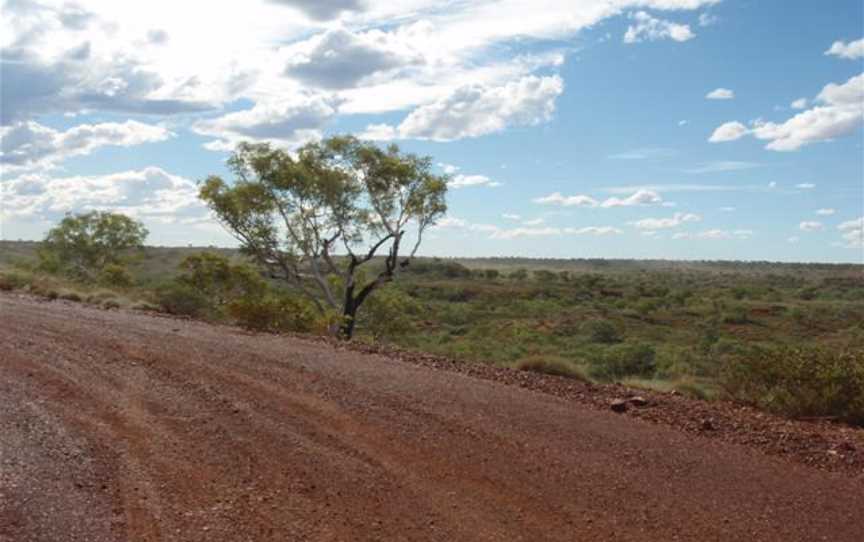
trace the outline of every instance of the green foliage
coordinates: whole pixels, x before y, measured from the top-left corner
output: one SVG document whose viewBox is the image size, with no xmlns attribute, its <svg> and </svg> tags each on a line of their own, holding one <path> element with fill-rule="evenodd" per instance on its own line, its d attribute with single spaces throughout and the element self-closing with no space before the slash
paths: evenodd
<svg viewBox="0 0 864 542">
<path fill-rule="evenodd" d="M 584 331 L 588 336 L 590 341 L 595 343 L 606 344 L 614 344 L 622 341 L 621 335 L 617 327 L 611 322 L 607 320 L 592 320 L 587 322 L 583 326 Z"/>
<path fill-rule="evenodd" d="M 371 335 L 375 340 L 392 339 L 409 334 L 414 328 L 412 316 L 421 311 L 418 303 L 408 296 L 394 288 L 384 288 L 364 305 L 364 311 L 357 321 L 359 329 Z"/>
<path fill-rule="evenodd" d="M 49 272 L 62 272 L 80 280 L 95 281 L 107 266 L 123 264 L 125 254 L 131 249 L 140 248 L 149 233 L 141 223 L 121 214 L 97 211 L 87 213 L 68 215 L 56 226 L 49 231 L 39 251 L 40 269 Z"/>
<path fill-rule="evenodd" d="M 383 149 L 350 136 L 337 136 L 305 145 L 294 154 L 263 144 L 241 143 L 227 163 L 237 178 L 232 185 L 213 175 L 201 185 L 200 196 L 227 229 L 241 241 L 243 251 L 268 271 L 269 276 L 282 278 L 285 286 L 308 298 L 322 315 L 337 309 L 346 317 L 342 335 L 350 339 L 358 309 L 377 288 L 392 280 L 408 265 L 421 241 L 423 232 L 446 212 L 447 177 L 432 174 L 432 158 L 401 153 L 395 144 Z M 354 280 L 358 267 L 373 259 L 377 250 L 389 245 L 382 270 L 372 281 L 361 284 Z M 406 257 L 399 255 L 408 229 L 413 229 L 416 235 Z M 331 276 L 339 276 L 344 287 L 343 295 L 336 295 L 331 286 Z M 333 256 L 334 247 L 343 247 L 349 256 L 336 263 Z"/>
<path fill-rule="evenodd" d="M 485 270 L 484 271 L 484 277 L 488 280 L 494 280 L 498 278 L 500 274 L 500 272 L 496 269 L 487 269 Z"/>
<path fill-rule="evenodd" d="M 538 356 L 536 355 L 523 358 L 516 363 L 515 367 L 520 370 L 571 378 L 584 382 L 590 382 L 590 380 L 580 368 L 569 362 L 563 359 L 552 356 Z"/>
<path fill-rule="evenodd" d="M 830 416 L 864 426 L 864 351 L 860 350 L 835 352 L 822 347 L 801 347 L 775 346 L 731 358 L 724 364 L 721 374 L 720 383 L 729 397 L 781 414 L 798 417 L 815 416 Z"/>
<path fill-rule="evenodd" d="M 285 332 L 309 332 L 315 330 L 320 318 L 313 305 L 309 302 L 292 295 L 272 293 L 262 297 L 252 298 L 238 298 L 228 303 L 227 308 L 228 315 L 242 327 L 248 330 L 274 333 Z"/>
<path fill-rule="evenodd" d="M 99 284 L 110 287 L 118 287 L 122 288 L 131 286 L 133 284 L 134 280 L 126 267 L 122 265 L 114 263 L 109 263 L 99 273 L 98 280 Z"/>
<path fill-rule="evenodd" d="M 656 353 L 653 346 L 643 343 L 626 343 L 610 347 L 600 356 L 592 360 L 591 375 L 606 380 L 618 379 L 630 376 L 645 377 L 652 377 L 656 369 L 655 357 Z"/>
<path fill-rule="evenodd" d="M 154 293 L 156 304 L 165 312 L 170 314 L 197 317 L 202 317 L 211 314 L 214 308 L 210 299 L 197 289 L 187 284 L 172 281 L 157 287 Z"/>
<path fill-rule="evenodd" d="M 29 285 L 32 280 L 32 277 L 16 272 L 4 272 L 0 274 L 0 291 L 8 291 L 21 289 Z"/>
<path fill-rule="evenodd" d="M 525 281 L 528 277 L 528 270 L 520 268 L 515 270 L 511 272 L 508 276 L 511 280 L 520 281 Z"/>
<path fill-rule="evenodd" d="M 197 291 L 208 299 L 216 307 L 220 307 L 233 300 L 240 298 L 257 298 L 262 296 L 266 293 L 268 286 L 258 271 L 246 264 L 232 264 L 228 258 L 222 255 L 210 252 L 202 252 L 186 257 L 179 266 L 181 272 L 176 281 Z"/>
</svg>

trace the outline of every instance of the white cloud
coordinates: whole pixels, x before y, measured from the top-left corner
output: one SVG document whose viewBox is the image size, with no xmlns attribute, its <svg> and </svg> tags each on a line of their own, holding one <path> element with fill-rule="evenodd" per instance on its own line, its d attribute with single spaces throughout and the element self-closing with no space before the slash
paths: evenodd
<svg viewBox="0 0 864 542">
<path fill-rule="evenodd" d="M 775 188 L 779 185 L 778 184 L 776 181 L 772 181 L 768 183 L 768 187 L 771 189 Z"/>
<path fill-rule="evenodd" d="M 314 20 L 324 21 L 337 18 L 345 12 L 351 12 L 362 11 L 365 7 L 366 2 L 362 0 L 268 0 L 273 3 L 288 6 L 294 8 Z"/>
<path fill-rule="evenodd" d="M 445 174 L 450 175 L 454 174 L 461 168 L 455 165 L 444 163 L 439 163 L 437 164 Z"/>
<path fill-rule="evenodd" d="M 793 109 L 802 110 L 800 109 L 805 109 L 807 107 L 808 101 L 806 98 L 799 98 L 790 103 L 790 107 Z"/>
<path fill-rule="evenodd" d="M 716 16 L 708 12 L 704 12 L 699 15 L 699 25 L 704 27 L 706 26 L 710 26 L 719 22 L 719 17 Z"/>
<path fill-rule="evenodd" d="M 751 238 L 754 234 L 753 230 L 743 229 L 734 230 L 712 229 L 694 233 L 676 233 L 671 237 L 676 240 L 731 240 L 735 239 L 740 240 L 746 240 Z"/>
<path fill-rule="evenodd" d="M 689 222 L 699 222 L 702 218 L 700 215 L 691 213 L 679 213 L 667 218 L 648 218 L 635 221 L 630 223 L 638 229 L 643 230 L 654 230 L 674 228 Z"/>
<path fill-rule="evenodd" d="M 516 227 L 518 228 L 504 229 L 498 229 L 492 232 L 490 238 L 495 239 L 513 239 L 522 237 L 553 236 L 558 236 L 562 235 L 562 231 L 560 228 L 550 227 Z"/>
<path fill-rule="evenodd" d="M 20 122 L 10 126 L 0 127 L 0 162 L 6 172 L 38 168 L 50 168 L 70 157 L 90 154 L 95 149 L 106 146 L 115 146 L 128 147 L 147 143 L 167 140 L 174 135 L 165 128 L 130 120 L 123 123 L 82 124 L 64 131 L 55 130 L 33 121 Z"/>
<path fill-rule="evenodd" d="M 501 217 L 507 220 L 518 221 L 522 219 L 521 215 L 509 213 L 504 213 Z"/>
<path fill-rule="evenodd" d="M 736 121 L 726 122 L 714 130 L 708 141 L 713 143 L 733 141 L 739 139 L 748 133 L 749 131 L 745 125 Z"/>
<path fill-rule="evenodd" d="M 829 49 L 823 54 L 828 55 L 837 56 L 841 58 L 850 59 L 856 59 L 864 57 L 864 38 L 846 43 L 839 41 L 835 41 Z"/>
<path fill-rule="evenodd" d="M 568 234 L 577 235 L 592 235 L 596 236 L 617 235 L 624 233 L 621 229 L 609 226 L 587 226 L 589 227 L 575 228 L 565 228 L 564 232 Z"/>
<path fill-rule="evenodd" d="M 522 225 L 527 226 L 538 226 L 544 223 L 546 221 L 542 218 L 535 218 L 537 219 L 526 220 L 522 221 Z"/>
<path fill-rule="evenodd" d="M 836 214 L 836 210 L 832 208 L 820 208 L 815 211 L 815 214 L 822 216 L 828 216 Z"/>
<path fill-rule="evenodd" d="M 478 186 L 495 187 L 500 186 L 500 183 L 492 180 L 488 177 L 483 175 L 472 175 L 458 174 L 453 177 L 448 184 L 449 187 L 456 189 L 473 186 Z"/>
<path fill-rule="evenodd" d="M 684 126 L 690 123 L 689 122 L 689 121 L 685 119 L 686 120 L 682 120 L 678 121 L 678 126 Z"/>
<path fill-rule="evenodd" d="M 342 89 L 351 88 L 376 76 L 392 76 L 394 70 L 425 62 L 423 55 L 417 51 L 413 51 L 410 43 L 401 32 L 390 33 L 374 30 L 362 33 L 354 33 L 339 27 L 317 35 L 283 49 L 280 53 L 288 58 L 283 74 L 298 80 L 304 84 L 327 89 Z"/>
<path fill-rule="evenodd" d="M 599 202 L 595 199 L 589 196 L 585 195 L 563 196 L 559 191 L 545 196 L 536 198 L 533 200 L 535 203 L 561 206 L 566 207 L 576 206 L 583 207 L 595 207 L 599 205 Z"/>
<path fill-rule="evenodd" d="M 510 126 L 530 126 L 539 124 L 550 120 L 555 109 L 555 100 L 563 91 L 563 80 L 558 75 L 542 77 L 527 76 L 499 87 L 487 87 L 480 85 L 471 85 L 460 87 L 444 98 L 415 109 L 395 128 L 384 125 L 371 125 L 363 136 L 370 139 L 429 139 L 437 141 L 449 141 L 471 137 L 477 137 L 501 131 Z"/>
<path fill-rule="evenodd" d="M 800 183 L 795 185 L 796 188 L 803 189 L 808 190 L 806 189 L 811 189 L 815 188 L 816 185 L 812 183 Z"/>
<path fill-rule="evenodd" d="M 732 212 L 736 211 L 736 207 L 730 206 L 723 206 L 725 207 L 720 207 L 720 210 L 724 212 Z"/>
<path fill-rule="evenodd" d="M 623 39 L 624 43 L 631 44 L 643 41 L 654 41 L 668 38 L 678 42 L 683 42 L 694 38 L 695 36 L 688 25 L 676 23 L 652 17 L 651 15 L 644 11 L 641 11 L 628 15 L 634 22 L 627 29 Z"/>
<path fill-rule="evenodd" d="M 720 87 L 712 91 L 705 95 L 706 99 L 719 100 L 729 100 L 735 97 L 734 90 L 724 88 Z"/>
<path fill-rule="evenodd" d="M 787 238 L 787 242 L 791 244 L 795 244 L 799 242 L 800 241 L 800 237 L 796 236 L 791 236 Z"/>
<path fill-rule="evenodd" d="M 160 168 L 150 167 L 139 170 L 133 170 L 106 175 L 56 177 L 39 174 L 28 174 L 10 180 L 2 181 L 4 203 L 3 210 L 5 220 L 16 218 L 54 222 L 68 212 L 79 212 L 97 209 L 124 213 L 147 222 L 172 223 L 203 221 L 208 216 L 207 209 L 198 197 L 198 188 L 194 181 L 168 173 Z"/>
<path fill-rule="evenodd" d="M 229 113 L 217 118 L 198 121 L 193 126 L 193 130 L 197 133 L 218 138 L 204 145 L 211 150 L 232 150 L 239 141 L 268 141 L 287 148 L 294 148 L 310 140 L 319 139 L 325 125 L 337 112 L 337 102 L 331 97 L 324 95 L 293 96 L 293 99 L 269 103 L 258 103 L 250 109 Z"/>
<path fill-rule="evenodd" d="M 864 247 L 864 216 L 860 217 L 860 218 L 844 222 L 837 226 L 840 231 L 846 247 L 853 248 L 860 248 Z"/>
<path fill-rule="evenodd" d="M 553 205 L 565 207 L 577 206 L 584 207 L 600 207 L 604 208 L 638 206 L 647 205 L 655 205 L 663 203 L 662 197 L 657 193 L 651 190 L 643 189 L 639 189 L 626 198 L 611 197 L 601 201 L 587 195 L 581 195 L 565 196 L 558 192 L 553 193 L 546 196 L 535 198 L 533 202 L 541 204 Z"/>
<path fill-rule="evenodd" d="M 799 230 L 806 232 L 811 232 L 820 231 L 824 230 L 824 226 L 821 222 L 815 221 L 802 221 L 799 225 Z"/>
<path fill-rule="evenodd" d="M 657 193 L 652 190 L 638 190 L 627 198 L 623 198 L 611 197 L 601 203 L 600 206 L 605 208 L 614 207 L 623 207 L 645 205 L 659 204 L 662 203 L 662 197 Z"/>
<path fill-rule="evenodd" d="M 853 133 L 858 130 L 864 121 L 864 72 L 841 84 L 831 83 L 825 86 L 815 100 L 819 104 L 794 116 L 782 123 L 767 122 L 759 120 L 753 122 L 750 130 L 740 122 L 727 122 L 716 129 L 708 141 L 714 142 L 732 141 L 750 133 L 758 139 L 769 141 L 765 148 L 776 151 L 793 151 L 812 143 L 827 141 Z"/>
</svg>

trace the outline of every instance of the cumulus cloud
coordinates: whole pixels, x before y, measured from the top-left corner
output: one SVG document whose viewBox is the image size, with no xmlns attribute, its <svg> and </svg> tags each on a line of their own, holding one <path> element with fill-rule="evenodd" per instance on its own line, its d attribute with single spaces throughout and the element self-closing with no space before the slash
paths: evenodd
<svg viewBox="0 0 864 542">
<path fill-rule="evenodd" d="M 864 248 L 864 216 L 860 217 L 860 218 L 844 222 L 837 227 L 841 234 L 845 246 L 852 248 Z"/>
<path fill-rule="evenodd" d="M 822 216 L 828 216 L 832 215 L 836 213 L 836 210 L 832 208 L 820 208 L 815 211 L 815 214 Z"/>
<path fill-rule="evenodd" d="M 163 141 L 173 136 L 171 132 L 162 127 L 130 120 L 123 123 L 82 124 L 64 131 L 55 130 L 32 121 L 20 122 L 13 125 L 0 128 L 0 161 L 6 172 L 37 168 L 50 168 L 69 157 L 89 154 L 95 149 L 105 146 L 117 146 L 128 147 L 145 143 Z"/>
<path fill-rule="evenodd" d="M 776 151 L 793 151 L 810 144 L 827 141 L 854 133 L 864 122 L 864 72 L 840 84 L 831 83 L 825 86 L 815 100 L 818 105 L 804 111 L 781 123 L 768 122 L 760 120 L 754 121 L 749 129 L 740 122 L 727 122 L 717 128 L 709 139 L 710 142 L 722 142 L 735 140 L 749 134 L 761 140 L 769 141 L 765 148 Z"/>
<path fill-rule="evenodd" d="M 846 43 L 841 41 L 835 41 L 829 49 L 825 51 L 824 55 L 829 55 L 847 59 L 853 59 L 864 58 L 864 38 Z"/>
<path fill-rule="evenodd" d="M 354 12 L 364 10 L 366 2 L 362 0 L 269 0 L 270 2 L 291 7 L 300 11 L 312 19 L 319 21 L 325 21 L 337 18 L 345 12 Z"/>
<path fill-rule="evenodd" d="M 815 188 L 816 185 L 813 183 L 799 183 L 794 186 L 797 188 L 806 190 Z"/>
<path fill-rule="evenodd" d="M 472 175 L 458 174 L 451 178 L 448 184 L 449 187 L 456 189 L 473 186 L 479 186 L 494 187 L 501 186 L 499 182 L 494 181 L 488 177 L 483 175 Z"/>
<path fill-rule="evenodd" d="M 801 110 L 806 108 L 809 101 L 805 98 L 800 98 L 791 102 L 790 106 L 792 109 Z"/>
<path fill-rule="evenodd" d="M 648 218 L 635 221 L 630 223 L 638 229 L 643 230 L 656 230 L 674 228 L 690 222 L 699 222 L 702 218 L 700 215 L 691 213 L 679 213 L 667 218 Z"/>
<path fill-rule="evenodd" d="M 806 232 L 811 232 L 820 231 L 824 230 L 824 226 L 821 222 L 815 221 L 802 221 L 799 225 L 799 230 Z"/>
<path fill-rule="evenodd" d="M 375 30 L 363 33 L 354 33 L 338 27 L 313 37 L 308 40 L 293 45 L 285 49 L 284 54 L 289 57 L 284 71 L 285 75 L 298 79 L 305 84 L 328 89 L 343 89 L 353 87 L 372 76 L 414 64 L 422 63 L 424 59 L 420 53 L 411 50 L 409 41 L 399 39 L 396 34 Z"/>
<path fill-rule="evenodd" d="M 687 41 L 694 38 L 695 34 L 690 29 L 689 25 L 676 23 L 669 21 L 656 18 L 644 11 L 639 11 L 628 16 L 635 22 L 629 25 L 623 39 L 624 43 L 631 44 L 643 41 L 654 41 L 664 39 L 670 39 L 674 41 L 681 42 Z"/>
<path fill-rule="evenodd" d="M 662 197 L 657 193 L 651 190 L 645 189 L 639 189 L 626 198 L 612 197 L 600 201 L 590 196 L 582 195 L 565 196 L 558 192 L 533 199 L 535 203 L 560 206 L 565 207 L 577 206 L 586 207 L 599 207 L 604 208 L 654 205 L 663 203 Z"/>
<path fill-rule="evenodd" d="M 717 100 L 729 100 L 735 97 L 734 91 L 730 89 L 722 88 L 722 87 L 713 90 L 705 95 L 706 99 Z"/>
<path fill-rule="evenodd" d="M 196 122 L 192 129 L 197 133 L 218 138 L 204 145 L 207 149 L 220 151 L 231 150 L 241 141 L 267 141 L 286 148 L 295 148 L 308 141 L 321 138 L 323 127 L 337 114 L 338 101 L 331 97 L 323 95 L 295 96 L 290 100 L 268 103 L 258 103 L 250 109 L 229 113 L 220 117 Z"/>
<path fill-rule="evenodd" d="M 370 139 L 429 139 L 437 141 L 449 141 L 471 137 L 477 137 L 501 131 L 510 126 L 525 126 L 536 125 L 550 120 L 555 109 L 555 100 L 563 91 L 563 81 L 558 75 L 543 77 L 527 76 L 499 87 L 487 87 L 480 85 L 470 85 L 459 88 L 444 98 L 415 109 L 395 128 L 385 125 L 371 125 L 362 136 Z"/>
<path fill-rule="evenodd" d="M 191 222 L 205 220 L 207 216 L 207 209 L 199 199 L 197 185 L 191 180 L 171 174 L 159 168 L 151 167 L 138 170 L 134 170 L 106 175 L 53 177 L 42 174 L 26 174 L 10 180 L 2 181 L 4 202 L 2 215 L 5 220 L 21 218 L 54 222 L 68 212 L 79 212 L 97 209 L 119 212 L 147 221 L 166 223 Z"/>
<path fill-rule="evenodd" d="M 715 143 L 733 141 L 741 138 L 749 133 L 749 131 L 745 125 L 740 122 L 734 121 L 730 122 L 727 122 L 716 128 L 709 138 L 709 142 Z"/>
</svg>

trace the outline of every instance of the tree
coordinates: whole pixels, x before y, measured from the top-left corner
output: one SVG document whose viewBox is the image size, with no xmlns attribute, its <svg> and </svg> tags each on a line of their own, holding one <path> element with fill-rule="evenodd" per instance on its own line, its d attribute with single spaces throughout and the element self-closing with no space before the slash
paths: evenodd
<svg viewBox="0 0 864 542">
<path fill-rule="evenodd" d="M 121 214 L 97 211 L 69 215 L 48 232 L 40 250 L 39 255 L 43 268 L 65 272 L 84 280 L 94 281 L 108 266 L 122 266 L 129 249 L 141 248 L 148 234 L 148 230 L 140 222 Z"/>
<path fill-rule="evenodd" d="M 402 153 L 395 144 L 383 149 L 350 136 L 338 136 L 304 146 L 294 155 L 266 144 L 240 143 L 227 163 L 237 180 L 230 186 L 218 176 L 211 176 L 201 184 L 200 195 L 228 231 L 240 241 L 243 251 L 265 268 L 270 277 L 280 279 L 310 300 L 322 314 L 337 310 L 342 316 L 341 337 L 352 338 L 358 310 L 374 291 L 397 277 L 416 255 L 426 229 L 445 213 L 446 176 L 433 175 L 431 158 Z M 358 269 L 373 259 L 379 251 L 384 251 L 383 268 L 366 281 L 360 277 Z M 415 237 L 404 256 L 402 250 L 410 229 Z M 334 254 L 337 249 L 344 251 L 343 258 Z"/>
</svg>

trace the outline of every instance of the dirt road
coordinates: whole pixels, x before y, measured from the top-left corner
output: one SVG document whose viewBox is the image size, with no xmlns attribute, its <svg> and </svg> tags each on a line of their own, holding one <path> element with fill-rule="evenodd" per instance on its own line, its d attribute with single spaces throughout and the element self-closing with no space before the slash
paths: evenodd
<svg viewBox="0 0 864 542">
<path fill-rule="evenodd" d="M 0 541 L 300 540 L 572 541 L 635 540 L 864 541 L 864 479 L 856 474 L 822 471 L 733 445 L 579 405 L 553 396 L 370 355 L 341 351 L 312 341 L 249 334 L 230 328 L 3 294 L 0 298 Z"/>
</svg>

